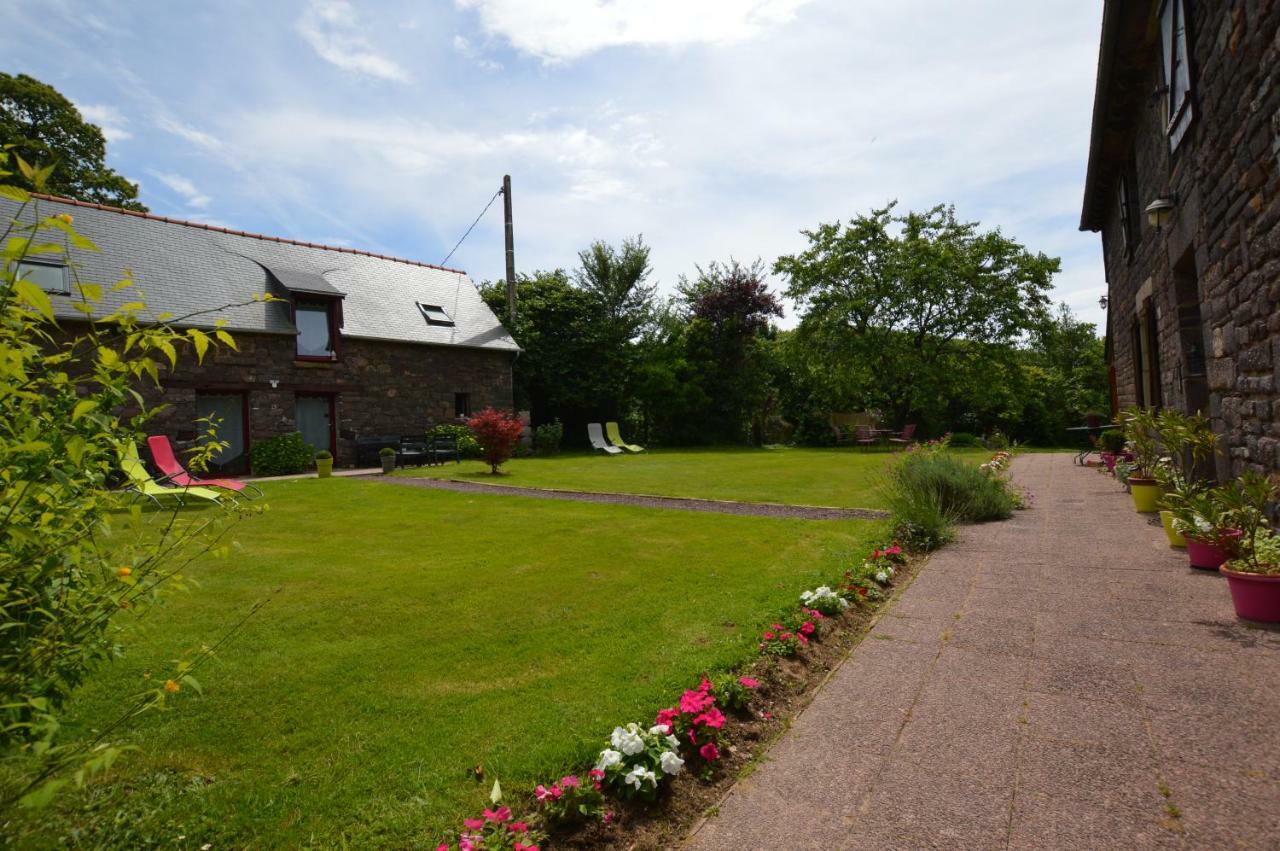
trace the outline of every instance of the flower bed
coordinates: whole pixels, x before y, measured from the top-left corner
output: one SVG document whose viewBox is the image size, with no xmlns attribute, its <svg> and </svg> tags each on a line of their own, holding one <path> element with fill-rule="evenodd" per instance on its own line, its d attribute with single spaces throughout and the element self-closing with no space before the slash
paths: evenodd
<svg viewBox="0 0 1280 851">
<path fill-rule="evenodd" d="M 484 811 L 481 818 L 466 820 L 456 842 L 439 844 L 437 851 L 496 849 L 542 851 L 550 838 L 556 847 L 625 848 L 670 845 L 688 824 L 719 797 L 739 773 L 784 727 L 783 720 L 806 703 L 825 675 L 863 635 L 887 592 L 912 566 L 896 541 L 849 565 L 839 582 L 802 592 L 797 598 L 798 605 L 762 630 L 758 657 L 742 670 L 713 677 L 704 675 L 696 686 L 684 690 L 670 706 L 657 710 L 650 725 L 633 720 L 614 728 L 589 770 L 536 786 L 519 818 L 507 807 Z M 500 801 L 495 783 L 494 806 Z"/>
</svg>

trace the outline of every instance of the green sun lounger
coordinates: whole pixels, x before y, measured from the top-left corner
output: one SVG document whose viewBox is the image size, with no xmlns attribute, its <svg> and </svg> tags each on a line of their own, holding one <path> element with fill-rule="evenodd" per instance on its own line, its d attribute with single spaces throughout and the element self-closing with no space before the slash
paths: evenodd
<svg viewBox="0 0 1280 851">
<path fill-rule="evenodd" d="M 644 452 L 644 447 L 627 443 L 621 438 L 619 427 L 617 422 L 607 422 L 605 425 L 606 433 L 609 441 L 614 445 L 635 453 Z"/>
<path fill-rule="evenodd" d="M 136 446 L 130 442 L 122 452 L 120 462 L 128 481 L 126 487 L 138 495 L 148 499 L 159 506 L 162 500 L 176 500 L 179 506 L 186 505 L 189 499 L 198 502 L 221 503 L 221 496 L 211 489 L 202 487 L 166 487 L 154 480 L 141 460 Z"/>
</svg>

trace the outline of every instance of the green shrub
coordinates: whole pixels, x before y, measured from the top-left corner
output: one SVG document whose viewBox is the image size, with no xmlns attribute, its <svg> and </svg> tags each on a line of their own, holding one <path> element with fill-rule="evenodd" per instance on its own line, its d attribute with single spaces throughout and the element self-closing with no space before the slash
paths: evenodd
<svg viewBox="0 0 1280 851">
<path fill-rule="evenodd" d="M 314 449 L 305 443 L 299 431 L 261 441 L 251 447 L 251 466 L 255 475 L 269 476 L 276 475 L 287 475 L 303 472 L 311 465 Z"/>
<path fill-rule="evenodd" d="M 986 437 L 984 442 L 987 448 L 993 450 L 1001 450 L 1009 448 L 1010 442 L 1006 435 L 998 429 L 995 429 Z"/>
<path fill-rule="evenodd" d="M 456 439 L 461 457 L 469 459 L 478 459 L 482 457 L 482 449 L 468 426 L 460 424 L 440 424 L 427 431 L 428 441 L 437 437 L 450 437 Z"/>
<path fill-rule="evenodd" d="M 332 460 L 333 456 L 328 450 L 321 450 L 316 452 L 314 457 L 316 461 L 325 460 Z"/>
<path fill-rule="evenodd" d="M 1117 429 L 1111 429 L 1102 433 L 1099 438 L 1099 445 L 1105 451 L 1118 454 L 1124 450 L 1125 444 L 1125 438 L 1123 432 Z"/>
<path fill-rule="evenodd" d="M 892 470 L 884 490 L 895 524 L 895 532 L 901 541 L 917 549 L 933 549 L 950 539 L 954 522 L 983 522 L 1009 518 L 1015 506 L 1015 499 L 1004 480 L 995 475 L 990 475 L 956 458 L 940 453 L 916 453 L 904 457 Z"/>
<path fill-rule="evenodd" d="M 388 446 L 384 446 L 379 451 L 379 456 L 383 458 L 394 457 L 397 451 L 392 447 Z"/>
<path fill-rule="evenodd" d="M 557 419 L 552 422 L 537 426 L 534 433 L 534 447 L 539 453 L 553 455 L 559 453 L 563 436 L 563 424 Z"/>
<path fill-rule="evenodd" d="M 976 447 L 981 445 L 981 440 L 977 435 L 967 432 L 955 432 L 950 435 L 949 446 L 957 448 L 961 448 Z"/>
</svg>

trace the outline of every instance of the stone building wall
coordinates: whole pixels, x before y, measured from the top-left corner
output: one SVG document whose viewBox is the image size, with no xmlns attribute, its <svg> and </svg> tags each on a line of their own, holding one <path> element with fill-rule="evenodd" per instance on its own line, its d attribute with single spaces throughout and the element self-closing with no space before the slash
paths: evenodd
<svg viewBox="0 0 1280 851">
<path fill-rule="evenodd" d="M 163 402 L 168 406 L 147 429 L 153 433 L 165 433 L 182 444 L 195 438 L 197 392 L 243 392 L 248 403 L 248 444 L 296 430 L 295 403 L 298 395 L 333 395 L 337 437 L 336 464 L 354 464 L 356 437 L 376 435 L 421 435 L 434 424 L 455 422 L 455 394 L 468 393 L 472 412 L 488 407 L 512 409 L 512 352 L 342 338 L 340 360 L 331 364 L 296 361 L 294 336 L 235 333 L 239 351 L 211 350 L 202 366 L 191 357 L 180 359 L 176 371 L 162 378 L 162 387 L 143 390 L 149 404 Z"/>
<path fill-rule="evenodd" d="M 1123 408 L 1138 402 L 1133 332 L 1138 304 L 1148 295 L 1155 310 L 1160 354 L 1160 388 L 1163 404 L 1185 410 L 1204 406 L 1223 442 L 1218 472 L 1223 478 L 1250 469 L 1280 471 L 1280 0 L 1224 0 L 1189 3 L 1194 119 L 1179 148 L 1171 155 L 1159 102 L 1144 106 L 1134 118 L 1131 170 L 1134 189 L 1136 243 L 1130 258 L 1122 249 L 1117 194 L 1102 234 L 1110 290 L 1109 333 L 1119 403 Z M 1176 191 L 1179 200 L 1171 223 L 1159 231 L 1149 226 L 1142 211 L 1153 199 Z M 1151 49 L 1150 92 L 1163 83 L 1157 37 Z M 1198 396 L 1194 372 L 1202 358 L 1205 376 Z M 1198 307 L 1198 328 L 1190 321 Z"/>
</svg>

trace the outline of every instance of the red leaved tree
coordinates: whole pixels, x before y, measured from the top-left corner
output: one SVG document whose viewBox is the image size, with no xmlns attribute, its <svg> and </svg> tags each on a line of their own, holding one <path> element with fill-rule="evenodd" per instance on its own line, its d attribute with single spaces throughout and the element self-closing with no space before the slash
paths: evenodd
<svg viewBox="0 0 1280 851">
<path fill-rule="evenodd" d="M 512 414 L 496 410 L 490 407 L 468 420 L 468 425 L 483 450 L 484 461 L 490 465 L 492 474 L 498 474 L 500 465 L 511 457 L 522 433 L 523 425 L 519 419 Z"/>
</svg>

